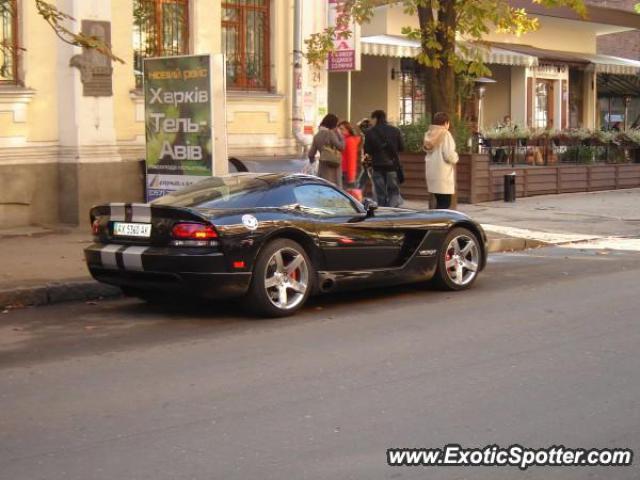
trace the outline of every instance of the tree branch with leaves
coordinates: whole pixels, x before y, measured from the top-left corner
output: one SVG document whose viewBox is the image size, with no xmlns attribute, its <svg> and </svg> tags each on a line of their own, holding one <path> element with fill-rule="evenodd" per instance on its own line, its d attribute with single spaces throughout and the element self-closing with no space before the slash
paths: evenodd
<svg viewBox="0 0 640 480">
<path fill-rule="evenodd" d="M 60 10 L 53 4 L 45 0 L 24 0 L 34 2 L 38 14 L 51 28 L 57 37 L 65 43 L 75 46 L 94 50 L 104 55 L 113 61 L 121 63 L 125 63 L 122 59 L 115 55 L 112 50 L 110 45 L 106 44 L 102 39 L 88 35 L 82 32 L 75 32 L 69 29 L 65 24 L 70 21 L 75 21 L 74 17 Z M 9 0 L 0 0 L 0 18 L 15 18 L 19 14 L 16 10 L 17 1 Z M 5 58 L 13 55 L 16 50 L 25 50 L 24 46 L 17 44 L 13 38 L 13 42 L 4 41 L 0 42 L 0 51 Z"/>
<path fill-rule="evenodd" d="M 336 37 L 349 37 L 352 33 L 347 27 L 353 21 L 360 24 L 369 22 L 375 13 L 375 8 L 384 5 L 396 8 L 403 8 L 406 14 L 417 16 L 418 27 L 407 25 L 402 30 L 403 35 L 420 42 L 421 50 L 416 60 L 426 67 L 426 85 L 431 112 L 443 111 L 453 114 L 455 110 L 456 92 L 456 77 L 474 78 L 490 75 L 490 70 L 483 62 L 482 48 L 486 48 L 485 37 L 493 31 L 519 36 L 539 28 L 539 20 L 527 14 L 526 9 L 512 7 L 507 0 L 339 0 L 338 26 L 331 26 L 320 32 L 312 35 L 306 39 L 306 57 L 311 64 L 321 67 L 329 54 L 333 50 Z M 583 0 L 531 0 L 532 4 L 542 5 L 546 7 L 568 7 L 586 16 L 586 8 Z"/>
</svg>

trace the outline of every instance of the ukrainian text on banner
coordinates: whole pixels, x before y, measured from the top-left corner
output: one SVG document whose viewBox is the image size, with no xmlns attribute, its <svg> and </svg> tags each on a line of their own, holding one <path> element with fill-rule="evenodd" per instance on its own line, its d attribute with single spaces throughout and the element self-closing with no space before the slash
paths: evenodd
<svg viewBox="0 0 640 480">
<path fill-rule="evenodd" d="M 166 194 L 186 187 L 202 179 L 213 174 L 214 143 L 213 139 L 212 76 L 212 64 L 210 55 L 147 58 L 144 63 L 145 121 L 146 139 L 147 189 L 147 201 L 151 201 Z"/>
<path fill-rule="evenodd" d="M 328 70 L 331 72 L 339 72 L 358 71 L 361 69 L 360 36 L 360 26 L 351 19 L 347 22 L 340 21 L 344 14 L 343 9 L 344 3 L 339 0 L 328 0 L 328 25 L 336 29 L 334 36 L 334 51 L 330 52 L 328 59 Z"/>
</svg>

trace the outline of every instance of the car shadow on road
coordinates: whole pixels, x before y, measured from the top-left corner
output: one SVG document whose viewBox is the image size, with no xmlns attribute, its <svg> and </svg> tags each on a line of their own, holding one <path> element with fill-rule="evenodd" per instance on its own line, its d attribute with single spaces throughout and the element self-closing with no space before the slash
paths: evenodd
<svg viewBox="0 0 640 480">
<path fill-rule="evenodd" d="M 3 316 L 0 328 L 0 365 L 37 362 L 71 356 L 91 355 L 186 342 L 215 340 L 220 338 L 259 332 L 280 331 L 294 325 L 305 328 L 319 322 L 329 321 L 333 322 L 350 321 L 354 315 L 375 316 L 383 313 L 393 315 L 399 306 L 418 305 L 422 308 L 436 307 L 438 303 L 456 301 L 461 295 L 469 304 L 488 295 L 498 295 L 502 298 L 509 298 L 510 292 L 553 285 L 558 292 L 575 278 L 591 277 L 595 279 L 624 270 L 640 270 L 640 254 L 636 252 L 597 249 L 581 246 L 547 248 L 492 256 L 487 269 L 469 292 L 442 292 L 435 290 L 427 283 L 328 294 L 311 298 L 306 306 L 293 317 L 266 319 L 247 314 L 241 301 L 198 302 L 175 299 L 162 305 L 153 305 L 140 300 L 128 298 L 92 302 L 63 304 L 47 307 L 17 310 Z"/>
<path fill-rule="evenodd" d="M 391 304 L 430 291 L 429 285 L 420 284 L 331 294 L 312 297 L 304 308 L 292 316 L 281 318 L 262 318 L 247 312 L 241 300 L 201 301 L 176 299 L 159 304 L 153 304 L 133 298 L 64 304 L 49 307 L 18 310 L 3 318 L 2 331 L 7 333 L 0 345 L 0 364 L 6 366 L 88 355 L 104 354 L 142 347 L 205 340 L 260 331 L 276 330 L 330 319 L 336 321 L 352 313 L 379 310 L 381 302 Z"/>
</svg>

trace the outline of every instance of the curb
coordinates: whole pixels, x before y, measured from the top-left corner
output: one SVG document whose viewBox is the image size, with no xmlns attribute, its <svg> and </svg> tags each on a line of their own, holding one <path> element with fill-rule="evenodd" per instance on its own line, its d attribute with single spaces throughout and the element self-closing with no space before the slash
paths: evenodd
<svg viewBox="0 0 640 480">
<path fill-rule="evenodd" d="M 95 300 L 105 298 L 114 298 L 122 295 L 121 290 L 117 287 L 100 283 L 93 280 L 79 279 L 60 282 L 53 282 L 43 285 L 0 290 L 0 310 L 12 308 L 31 306 L 41 306 L 67 302 Z M 489 253 L 517 251 L 551 245 L 543 241 L 511 237 L 503 237 L 499 238 L 489 238 L 488 243 Z"/>
<path fill-rule="evenodd" d="M 503 237 L 499 238 L 488 238 L 488 252 L 491 253 L 508 252 L 519 251 L 553 245 L 553 244 L 537 240 L 513 237 Z"/>
<path fill-rule="evenodd" d="M 0 290 L 0 309 L 5 309 L 13 307 L 34 306 L 40 306 L 65 302 L 94 300 L 104 298 L 112 298 L 122 295 L 121 289 L 110 285 L 102 284 L 92 280 L 72 280 L 64 282 L 54 282 L 43 285 L 38 285 L 30 287 L 24 287 L 13 289 Z"/>
</svg>

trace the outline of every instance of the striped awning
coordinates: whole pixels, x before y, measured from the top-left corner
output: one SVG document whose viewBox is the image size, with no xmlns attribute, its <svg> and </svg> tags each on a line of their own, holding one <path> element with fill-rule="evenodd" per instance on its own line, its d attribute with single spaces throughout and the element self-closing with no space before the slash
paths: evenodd
<svg viewBox="0 0 640 480">
<path fill-rule="evenodd" d="M 636 75 L 640 74 L 640 61 L 618 57 L 605 55 L 589 55 L 590 62 L 595 66 L 596 73 L 623 75 Z"/>
<path fill-rule="evenodd" d="M 605 74 L 630 75 L 640 74 L 640 61 L 607 55 L 594 54 L 577 52 L 571 52 L 559 50 L 549 50 L 521 44 L 492 43 L 490 48 L 499 49 L 508 49 L 520 53 L 537 57 L 540 63 L 552 62 L 559 64 L 567 64 L 582 65 L 586 68 L 592 68 L 595 72 Z"/>
<path fill-rule="evenodd" d="M 640 75 L 640 61 L 614 56 L 540 49 L 526 45 L 514 44 L 494 43 L 489 45 L 482 44 L 474 45 L 481 57 L 484 63 L 515 66 L 532 67 L 538 66 L 540 62 L 548 61 L 574 63 L 586 65 L 591 64 L 597 73 L 625 75 Z M 362 54 L 367 55 L 400 58 L 412 58 L 418 56 L 421 51 L 420 42 L 408 38 L 389 35 L 376 35 L 361 38 Z"/>
<path fill-rule="evenodd" d="M 628 75 L 610 74 L 602 74 L 597 76 L 597 93 L 599 97 L 640 97 L 640 77 Z"/>
<path fill-rule="evenodd" d="M 406 38 L 388 35 L 376 35 L 361 38 L 362 55 L 383 56 L 397 58 L 412 58 L 417 56 L 421 51 L 420 42 Z M 484 63 L 517 66 L 531 67 L 539 65 L 537 57 L 492 46 L 478 45 L 477 48 Z"/>
<path fill-rule="evenodd" d="M 366 55 L 392 57 L 399 58 L 409 58 L 416 57 L 421 51 L 420 42 L 406 38 L 387 35 L 377 35 L 373 36 L 361 37 L 361 44 L 362 54 Z"/>
</svg>

